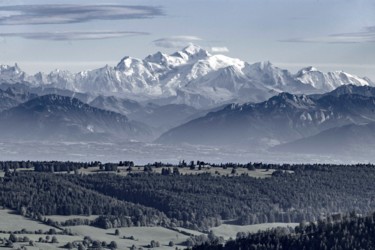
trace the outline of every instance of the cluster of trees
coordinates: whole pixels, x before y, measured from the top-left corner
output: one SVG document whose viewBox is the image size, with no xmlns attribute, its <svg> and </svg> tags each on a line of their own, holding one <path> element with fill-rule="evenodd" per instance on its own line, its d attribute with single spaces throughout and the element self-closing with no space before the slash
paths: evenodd
<svg viewBox="0 0 375 250">
<path fill-rule="evenodd" d="M 34 171 L 39 172 L 69 172 L 77 170 L 82 168 L 86 168 L 96 166 L 97 163 L 91 163 L 93 164 L 87 163 L 83 163 L 63 162 L 40 162 L 32 164 L 34 168 Z"/>
<path fill-rule="evenodd" d="M 0 161 L 0 170 L 7 171 L 8 171 L 12 169 L 25 168 L 33 168 L 33 162 L 27 161 Z"/>
<path fill-rule="evenodd" d="M 29 243 L 30 246 L 32 246 L 34 245 L 33 241 L 28 238 L 30 237 L 25 236 L 17 237 L 16 235 L 12 234 L 11 233 L 8 239 L 6 238 L 0 239 L 0 246 L 8 248 L 13 248 L 14 244 L 14 243 L 19 242 Z"/>
<path fill-rule="evenodd" d="M 277 250 L 281 249 L 298 250 L 302 249 L 311 250 L 317 250 L 340 249 L 344 250 L 363 249 L 370 250 L 375 249 L 375 214 L 365 217 L 357 216 L 353 213 L 349 216 L 343 217 L 341 221 L 337 222 L 326 220 L 319 221 L 316 223 L 310 223 L 306 225 L 302 225 L 296 228 L 294 233 L 291 234 L 285 230 L 278 229 L 252 234 L 240 234 L 236 240 L 228 241 L 225 245 L 211 242 L 195 246 L 193 250 L 244 250 Z"/>
<path fill-rule="evenodd" d="M 211 230 L 207 235 L 203 234 L 202 235 L 192 236 L 187 239 L 185 243 L 186 246 L 191 247 L 203 245 L 222 245 L 225 241 L 223 237 L 219 237 L 215 235 Z"/>
<path fill-rule="evenodd" d="M 16 170 L 20 168 L 34 169 L 37 172 L 68 172 L 77 170 L 82 168 L 86 169 L 92 167 L 100 167 L 100 169 L 107 171 L 116 171 L 118 167 L 134 167 L 134 161 L 121 161 L 118 163 L 102 163 L 98 161 L 88 162 L 72 162 L 68 161 L 64 162 L 60 161 L 0 161 L 0 170 L 7 172 L 11 170 Z"/>
<path fill-rule="evenodd" d="M 134 167 L 135 165 L 133 161 L 120 161 L 118 165 L 120 167 Z"/>
<path fill-rule="evenodd" d="M 117 164 L 109 163 L 105 163 L 105 164 L 100 166 L 100 170 L 109 171 L 113 171 L 113 172 L 118 170 L 118 166 Z"/>
<path fill-rule="evenodd" d="M 176 167 L 174 167 L 173 170 L 170 168 L 162 168 L 161 174 L 164 175 L 179 175 L 180 173 L 178 168 Z"/>
<path fill-rule="evenodd" d="M 92 162 L 72 162 L 68 161 L 66 162 L 56 161 L 0 161 L 0 170 L 7 172 L 11 170 L 16 170 L 22 168 L 33 169 L 38 172 L 52 172 L 73 171 L 77 169 L 93 167 L 101 165 L 101 162 L 96 161 Z"/>
<path fill-rule="evenodd" d="M 24 229 L 17 231 L 12 231 L 0 230 L 0 234 L 15 234 L 13 235 L 22 234 L 36 234 L 55 235 L 59 234 L 60 235 L 73 235 L 68 228 L 60 231 L 56 231 L 56 229 L 52 228 L 51 228 L 47 231 L 43 231 L 39 229 L 39 230 L 32 231 Z"/>
<path fill-rule="evenodd" d="M 78 241 L 73 242 L 69 242 L 63 246 L 65 247 L 63 248 L 70 249 L 79 249 L 77 250 L 92 249 L 98 250 L 105 249 L 117 249 L 118 247 L 117 243 L 114 241 L 112 241 L 108 243 L 105 241 L 100 241 L 91 239 L 89 236 L 86 236 L 82 242 L 76 242 Z"/>
</svg>

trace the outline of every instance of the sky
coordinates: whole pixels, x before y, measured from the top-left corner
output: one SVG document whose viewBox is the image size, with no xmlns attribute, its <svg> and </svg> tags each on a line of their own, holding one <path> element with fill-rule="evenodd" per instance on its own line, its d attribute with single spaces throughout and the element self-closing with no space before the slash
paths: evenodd
<svg viewBox="0 0 375 250">
<path fill-rule="evenodd" d="M 323 71 L 343 70 L 361 76 L 367 76 L 375 81 L 375 1 L 371 0 L 134 0 L 130 1 L 122 0 L 101 1 L 69 0 L 62 1 L 44 0 L 11 1 L 0 0 L 0 64 L 17 64 L 25 71 L 32 74 L 40 71 L 47 72 L 57 68 L 70 70 L 74 72 L 101 67 L 107 64 L 114 66 L 125 56 L 143 58 L 157 51 L 172 53 L 192 43 L 199 45 L 213 53 L 221 53 L 231 57 L 239 58 L 250 63 L 261 61 L 271 61 L 274 65 L 294 71 L 307 66 L 314 66 Z"/>
</svg>

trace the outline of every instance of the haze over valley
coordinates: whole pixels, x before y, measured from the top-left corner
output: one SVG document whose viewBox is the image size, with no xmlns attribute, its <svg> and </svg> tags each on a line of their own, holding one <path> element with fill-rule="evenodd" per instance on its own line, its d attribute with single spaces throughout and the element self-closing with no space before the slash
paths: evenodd
<svg viewBox="0 0 375 250">
<path fill-rule="evenodd" d="M 1 110 L 0 126 L 2 131 L 1 138 L 10 142 L 3 147 L 4 153 L 15 143 L 32 143 L 44 153 L 43 144 L 55 144 L 49 149 L 64 152 L 67 158 L 87 160 L 96 148 L 111 147 L 115 144 L 127 151 L 128 145 L 134 145 L 143 153 L 175 162 L 189 156 L 174 152 L 172 144 L 208 159 L 212 156 L 219 161 L 227 157 L 228 151 L 225 147 L 243 149 L 245 157 L 255 155 L 259 160 L 270 154 L 270 160 L 285 160 L 281 155 L 286 152 L 290 156 L 288 162 L 299 161 L 322 153 L 319 138 L 321 133 L 329 134 L 330 145 L 317 160 L 334 160 L 355 150 L 361 163 L 370 160 L 368 156 L 372 148 L 372 140 L 365 140 L 371 133 L 370 127 L 375 118 L 374 107 L 375 85 L 370 79 L 339 71 L 325 73 L 309 65 L 294 74 L 267 62 L 249 64 L 241 60 L 218 54 L 212 55 L 201 47 L 192 44 L 169 55 L 160 52 L 138 59 L 126 56 L 115 67 L 107 66 L 74 74 L 67 71 L 57 70 L 50 73 L 38 73 L 30 76 L 17 66 L 2 65 L 0 74 Z M 73 148 L 65 145 L 87 143 L 87 153 L 82 146 L 75 152 L 68 151 Z M 121 157 L 122 151 L 108 149 L 116 159 Z M 201 146 L 207 149 L 203 155 L 199 153 Z M 11 159 L 11 154 L 3 154 L 4 159 Z M 356 130 L 343 127 L 349 125 L 355 126 Z M 345 141 L 357 143 L 341 143 L 345 133 Z M 294 142 L 299 144 L 298 150 L 293 148 Z M 44 156 L 35 152 L 35 158 Z M 236 158 L 235 150 L 229 150 L 234 154 L 232 158 Z M 22 153 L 16 150 L 13 154 Z"/>
</svg>

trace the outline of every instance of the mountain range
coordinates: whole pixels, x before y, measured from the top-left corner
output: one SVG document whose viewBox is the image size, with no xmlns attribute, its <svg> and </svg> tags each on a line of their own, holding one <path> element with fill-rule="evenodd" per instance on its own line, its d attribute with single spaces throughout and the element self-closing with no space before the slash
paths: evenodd
<svg viewBox="0 0 375 250">
<path fill-rule="evenodd" d="M 346 152 L 351 149 L 337 150 L 345 142 L 353 141 L 352 145 L 358 145 L 366 138 L 371 138 L 375 120 L 375 85 L 370 79 L 358 77 L 341 71 L 323 73 L 312 67 L 307 67 L 293 74 L 286 70 L 278 68 L 269 62 L 249 63 L 222 55 L 212 55 L 198 46 L 192 45 L 169 55 L 158 52 L 143 59 L 125 57 L 114 67 L 106 66 L 102 68 L 75 73 L 66 71 L 56 70 L 48 74 L 40 73 L 28 75 L 17 66 L 0 65 L 0 139 L 73 140 L 112 141 L 127 141 L 132 140 L 148 142 L 155 141 L 164 144 L 191 144 L 271 149 L 278 152 L 312 152 L 321 153 L 320 142 L 330 146 L 324 152 Z"/>
<path fill-rule="evenodd" d="M 4 111 L 0 113 L 0 129 L 2 132 L 0 138 L 7 139 L 66 140 L 104 140 L 118 138 L 122 140 L 141 139 L 139 138 L 148 139 L 152 136 L 152 130 L 146 125 L 138 122 L 130 121 L 126 116 L 110 111 L 98 109 L 88 105 L 75 98 L 72 98 L 51 94 L 34 98 L 17 106 Z"/>
<path fill-rule="evenodd" d="M 290 142 L 316 135 L 323 131 L 348 125 L 368 124 L 375 121 L 375 88 L 365 86 L 359 87 L 352 85 L 344 85 L 326 94 L 308 96 L 285 93 L 280 94 L 260 103 L 232 104 L 217 112 L 213 112 L 175 128 L 165 133 L 157 141 L 161 143 L 183 143 L 217 145 L 237 145 L 272 146 Z"/>
<path fill-rule="evenodd" d="M 126 56 L 114 67 L 107 66 L 101 68 L 74 73 L 68 71 L 56 70 L 48 74 L 40 73 L 29 75 L 22 71 L 18 66 L 0 66 L 0 83 L 26 83 L 34 87 L 62 89 L 80 93 L 89 93 L 95 96 L 101 95 L 117 97 L 140 101 L 151 101 L 160 104 L 185 104 L 200 109 L 205 109 L 228 103 L 260 102 L 266 100 L 276 94 L 283 92 L 298 94 L 324 93 L 343 85 L 350 84 L 362 86 L 375 86 L 371 79 L 359 77 L 340 71 L 325 73 L 319 71 L 313 67 L 307 67 L 293 74 L 287 70 L 281 69 L 268 62 L 262 62 L 251 64 L 238 59 L 216 54 L 212 55 L 207 51 L 196 45 L 191 45 L 181 50 L 169 55 L 159 52 L 148 56 L 143 59 L 139 59 Z"/>
</svg>

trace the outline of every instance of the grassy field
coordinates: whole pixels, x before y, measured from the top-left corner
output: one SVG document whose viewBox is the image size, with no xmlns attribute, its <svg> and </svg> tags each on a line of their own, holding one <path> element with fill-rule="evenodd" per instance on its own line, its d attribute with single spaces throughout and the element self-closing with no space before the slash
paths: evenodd
<svg viewBox="0 0 375 250">
<path fill-rule="evenodd" d="M 238 176 L 243 174 L 247 174 L 251 177 L 258 178 L 266 178 L 271 177 L 275 169 L 270 169 L 266 170 L 262 169 L 249 170 L 245 168 L 237 168 L 235 174 L 232 174 L 232 168 L 222 169 L 224 168 L 215 168 L 206 166 L 199 170 L 197 166 L 196 169 L 192 170 L 187 167 L 183 168 L 179 168 L 179 172 L 184 175 L 189 174 L 194 174 L 209 173 L 213 175 L 220 176 L 218 175 Z M 79 173 L 85 174 L 106 173 L 106 172 L 100 170 L 99 167 L 92 167 L 94 168 L 83 169 L 79 169 Z M 124 176 L 128 175 L 129 171 L 126 171 L 127 167 L 119 167 L 117 172 L 112 172 Z M 143 167 L 133 167 L 131 173 L 143 173 Z M 162 168 L 157 168 L 153 167 L 152 170 L 157 173 L 161 173 Z M 166 168 L 170 168 L 173 172 L 173 167 L 163 167 Z M 292 172 L 291 170 L 287 172 Z"/>
<path fill-rule="evenodd" d="M 177 245 L 185 241 L 189 237 L 172 230 L 161 227 L 141 227 L 119 228 L 120 234 L 119 236 L 114 235 L 115 229 L 110 229 L 106 230 L 98 228 L 87 226 L 73 226 L 68 228 L 75 234 L 82 236 L 89 236 L 93 239 L 109 242 L 114 241 L 118 244 L 118 249 L 127 249 L 133 245 L 144 248 L 153 240 L 160 242 L 160 247 L 156 249 L 169 249 L 167 250 L 175 249 L 175 247 L 169 247 L 168 244 L 171 240 Z M 126 237 L 134 236 L 134 240 L 127 239 L 123 239 L 124 235 Z"/>
<path fill-rule="evenodd" d="M 83 237 L 79 236 L 58 235 L 56 235 L 56 237 L 58 241 L 59 242 L 54 244 L 50 243 L 39 243 L 38 241 L 41 236 L 44 240 L 47 236 L 43 234 L 16 234 L 16 237 L 22 237 L 27 236 L 30 240 L 34 241 L 34 245 L 36 245 L 32 247 L 28 245 L 30 244 L 26 242 L 18 242 L 14 244 L 14 249 L 18 249 L 17 248 L 22 246 L 26 246 L 28 250 L 31 249 L 43 249 L 47 250 L 52 249 L 50 250 L 60 249 L 69 242 L 79 241 L 83 241 Z M 0 234 L 0 238 L 9 238 L 9 234 Z M 53 236 L 49 235 L 50 239 Z"/>
<path fill-rule="evenodd" d="M 160 227 L 139 227 L 119 228 L 120 235 L 115 235 L 115 229 L 110 229 L 106 230 L 88 226 L 72 226 L 66 228 L 71 230 L 74 236 L 62 235 L 56 235 L 59 243 L 55 244 L 49 243 L 38 243 L 40 237 L 45 238 L 45 234 L 17 234 L 16 237 L 21 237 L 26 236 L 35 242 L 35 247 L 28 246 L 28 243 L 16 243 L 15 248 L 27 245 L 27 249 L 61 249 L 66 243 L 76 241 L 82 241 L 85 236 L 89 236 L 94 240 L 106 241 L 108 243 L 115 241 L 118 245 L 118 249 L 128 249 L 133 245 L 144 248 L 148 246 L 152 240 L 158 241 L 161 246 L 157 249 L 164 250 L 162 249 L 171 250 L 177 246 L 183 248 L 182 243 L 186 241 L 189 237 L 176 231 Z M 7 231 L 20 231 L 23 229 L 34 232 L 37 230 L 48 231 L 51 227 L 29 219 L 17 214 L 7 209 L 0 209 L 0 230 Z M 254 233 L 260 230 L 266 230 L 272 228 L 289 226 L 294 227 L 299 224 L 294 223 L 268 223 L 262 224 L 243 226 L 224 224 L 211 229 L 217 236 L 221 236 L 226 239 L 235 238 L 238 232 L 247 232 Z M 50 218 L 55 221 L 65 221 L 74 218 L 88 218 L 93 219 L 97 216 L 84 217 L 86 216 L 48 216 L 45 218 Z M 195 235 L 203 234 L 200 232 L 182 228 L 177 229 Z M 9 238 L 9 234 L 0 234 L 0 238 Z M 169 241 L 174 241 L 175 247 L 168 247 Z M 132 236 L 135 240 L 129 239 L 124 239 L 124 237 L 128 238 Z"/>
<path fill-rule="evenodd" d="M 217 227 L 211 228 L 215 235 L 224 237 L 224 239 L 228 240 L 231 236 L 235 240 L 237 232 L 255 233 L 259 231 L 263 231 L 268 229 L 280 227 L 294 227 L 298 226 L 298 223 L 266 223 L 262 224 L 248 225 L 243 226 L 224 224 L 221 225 Z"/>
<path fill-rule="evenodd" d="M 249 170 L 245 168 L 237 168 L 235 174 L 232 174 L 232 169 L 230 168 L 225 169 L 221 168 L 204 167 L 200 170 L 196 169 L 192 170 L 189 168 L 180 168 L 179 170 L 180 174 L 192 174 L 209 173 L 213 175 L 230 175 L 228 176 L 234 175 L 239 176 L 237 175 L 247 174 L 252 177 L 259 178 L 264 178 L 271 177 L 273 172 L 275 171 L 274 169 L 264 170 L 263 169 Z M 162 169 L 163 168 L 153 168 L 154 172 L 161 173 Z M 171 171 L 173 171 L 173 168 L 171 168 Z"/>
<path fill-rule="evenodd" d="M 20 215 L 16 214 L 12 211 L 7 209 L 1 209 L 0 212 L 0 230 L 7 231 L 21 231 L 22 229 L 26 229 L 27 231 L 31 231 L 42 230 L 43 232 L 47 231 L 53 227 L 51 227 L 46 225 L 30 219 L 24 217 Z M 60 230 L 56 229 L 54 229 L 58 231 Z"/>
</svg>

